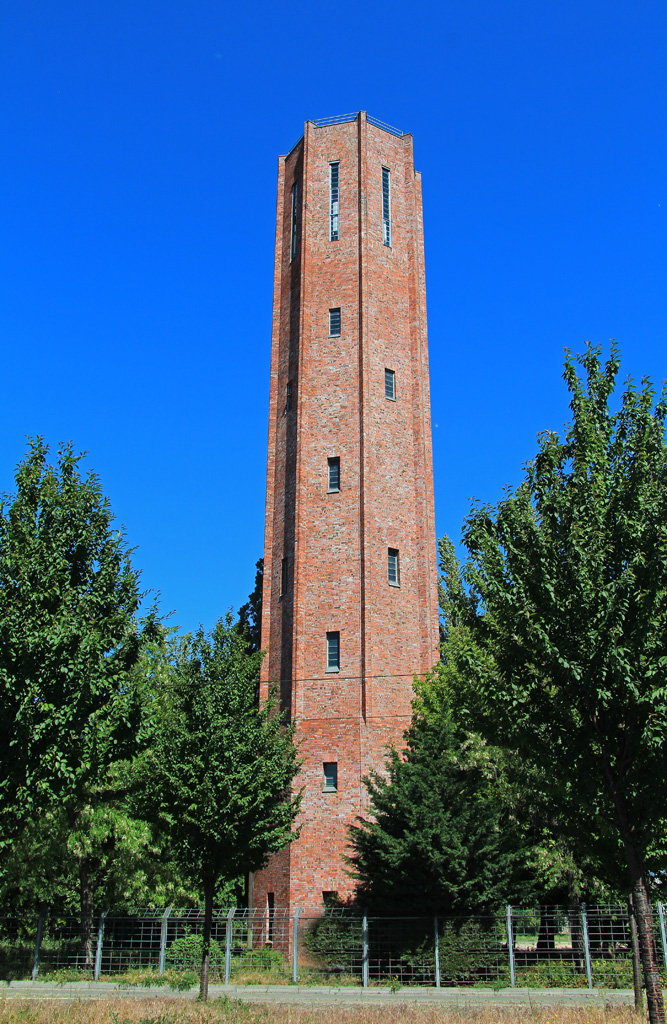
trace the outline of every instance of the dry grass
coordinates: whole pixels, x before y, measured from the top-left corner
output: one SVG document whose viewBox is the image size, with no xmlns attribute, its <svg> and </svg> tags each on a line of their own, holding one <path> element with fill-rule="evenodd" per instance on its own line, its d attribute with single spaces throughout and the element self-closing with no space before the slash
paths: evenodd
<svg viewBox="0 0 667 1024">
<path fill-rule="evenodd" d="M 402 1004 L 397 994 L 395 1004 L 387 1007 L 352 1007 L 339 1005 L 314 1007 L 248 1004 L 236 999 L 217 1000 L 205 1005 L 174 999 L 116 999 L 112 1001 L 80 1002 L 72 1003 L 54 1000 L 0 1000 L 0 1024 L 643 1024 L 642 1019 L 628 1007 L 615 1007 L 605 1010 L 596 1007 L 584 1008 L 551 1007 L 547 1008 L 492 1008 L 461 1010 L 436 1006 Z"/>
</svg>

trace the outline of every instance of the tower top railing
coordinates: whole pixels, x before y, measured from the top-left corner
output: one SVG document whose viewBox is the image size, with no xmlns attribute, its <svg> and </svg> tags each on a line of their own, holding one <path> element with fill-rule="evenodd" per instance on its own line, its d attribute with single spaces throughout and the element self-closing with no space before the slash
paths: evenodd
<svg viewBox="0 0 667 1024">
<path fill-rule="evenodd" d="M 353 121 L 357 119 L 359 112 L 353 112 L 353 113 L 338 115 L 331 117 L 315 119 L 311 119 L 311 123 L 319 128 Z M 402 138 L 406 133 L 382 121 L 367 114 L 366 117 L 367 123 L 379 128 L 397 137 Z"/>
<path fill-rule="evenodd" d="M 322 118 L 312 118 L 308 120 L 317 128 L 322 128 L 345 123 L 356 121 L 359 115 L 360 111 L 357 111 L 349 113 Z M 407 133 L 378 119 L 366 114 L 367 123 L 399 138 L 403 138 Z M 301 135 L 288 152 L 290 153 L 302 139 L 304 135 Z"/>
</svg>

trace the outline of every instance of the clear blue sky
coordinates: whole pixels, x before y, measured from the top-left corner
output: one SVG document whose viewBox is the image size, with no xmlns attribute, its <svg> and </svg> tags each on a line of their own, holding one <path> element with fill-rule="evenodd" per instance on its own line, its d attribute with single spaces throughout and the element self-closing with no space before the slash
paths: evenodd
<svg viewBox="0 0 667 1024">
<path fill-rule="evenodd" d="M 619 339 L 625 375 L 667 377 L 666 227 L 667 5 L 663 2 L 468 0 L 464 2 L 231 4 L 201 0 L 4 0 L 0 14 L 0 232 L 0 490 L 9 490 L 28 435 L 43 434 L 54 447 L 63 438 L 86 450 L 132 546 L 146 586 L 162 592 L 162 605 L 183 628 L 212 624 L 229 606 L 239 607 L 252 587 L 255 560 L 262 554 L 277 156 L 290 150 L 306 120 L 360 109 L 414 134 L 416 167 L 423 173 L 437 528 L 457 539 L 472 496 L 496 501 L 534 452 L 537 431 L 559 427 L 567 417 L 567 396 L 561 376 L 564 349 Z"/>
</svg>

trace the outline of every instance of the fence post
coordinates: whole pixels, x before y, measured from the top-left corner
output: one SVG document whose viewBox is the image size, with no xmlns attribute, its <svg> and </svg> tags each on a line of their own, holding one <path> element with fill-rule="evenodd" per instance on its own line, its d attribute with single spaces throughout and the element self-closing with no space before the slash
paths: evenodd
<svg viewBox="0 0 667 1024">
<path fill-rule="evenodd" d="M 586 905 L 582 902 L 581 907 L 582 937 L 583 937 L 585 959 L 588 983 L 588 988 L 593 990 L 593 983 L 591 962 L 586 911 Z"/>
<path fill-rule="evenodd" d="M 439 944 L 438 917 L 434 916 L 434 949 L 435 971 L 435 984 L 436 988 L 440 988 L 441 984 L 440 973 Z"/>
<path fill-rule="evenodd" d="M 228 913 L 226 921 L 225 934 L 225 985 L 229 985 L 231 972 L 231 956 L 232 946 L 233 924 L 233 919 L 236 908 L 231 908 Z"/>
<path fill-rule="evenodd" d="M 368 915 L 365 911 L 362 920 L 362 983 L 364 988 L 368 988 L 369 978 L 369 966 Z"/>
<path fill-rule="evenodd" d="M 108 908 L 101 913 L 98 929 L 97 944 L 94 969 L 94 981 L 98 981 L 100 973 L 105 920 L 108 913 Z"/>
<path fill-rule="evenodd" d="M 38 975 L 39 965 L 39 957 L 44 925 L 47 913 L 47 907 L 43 906 L 40 912 L 37 929 L 32 972 L 32 981 L 36 981 Z"/>
<path fill-rule="evenodd" d="M 508 943 L 508 947 L 510 970 L 511 987 L 516 988 L 516 975 L 515 968 L 514 945 L 513 926 L 512 917 L 512 907 L 508 904 L 506 907 L 506 916 Z"/>
<path fill-rule="evenodd" d="M 162 975 L 165 973 L 166 963 L 166 951 L 168 931 L 168 920 L 172 907 L 167 907 L 162 916 L 161 923 L 160 942 L 159 965 L 159 974 Z"/>
<path fill-rule="evenodd" d="M 293 983 L 297 985 L 298 979 L 298 923 L 301 910 L 297 907 L 294 912 L 293 923 L 293 940 L 292 944 L 293 948 L 292 963 L 292 975 Z"/>
<path fill-rule="evenodd" d="M 667 936 L 665 922 L 664 906 L 662 902 L 658 902 L 658 909 L 660 924 L 663 953 L 663 958 L 667 969 Z"/>
</svg>

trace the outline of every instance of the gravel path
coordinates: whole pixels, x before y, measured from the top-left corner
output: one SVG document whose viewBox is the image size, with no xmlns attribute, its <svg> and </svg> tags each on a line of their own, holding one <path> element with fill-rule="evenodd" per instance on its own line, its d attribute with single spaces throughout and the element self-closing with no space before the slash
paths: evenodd
<svg viewBox="0 0 667 1024">
<path fill-rule="evenodd" d="M 208 998 L 213 999 L 223 996 L 248 1002 L 311 1005 L 386 1005 L 394 1003 L 426 1003 L 459 1008 L 488 1006 L 499 1007 L 562 1005 L 567 1006 L 597 1006 L 634 1004 L 632 990 L 593 989 L 503 989 L 499 991 L 473 988 L 418 988 L 404 987 L 395 992 L 385 987 L 311 986 L 210 985 Z M 198 986 L 184 992 L 173 991 L 166 986 L 131 986 L 118 983 L 73 982 L 60 984 L 51 982 L 14 981 L 8 984 L 0 983 L 0 998 L 84 1000 L 159 997 L 194 999 L 198 996 Z"/>
</svg>

